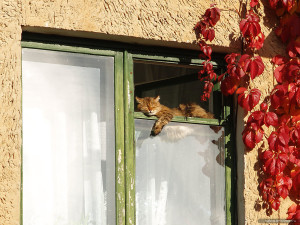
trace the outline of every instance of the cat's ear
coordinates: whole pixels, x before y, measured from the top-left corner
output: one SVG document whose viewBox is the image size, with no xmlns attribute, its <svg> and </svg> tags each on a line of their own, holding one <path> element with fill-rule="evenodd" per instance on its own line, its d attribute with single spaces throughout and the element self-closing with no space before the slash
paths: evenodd
<svg viewBox="0 0 300 225">
<path fill-rule="evenodd" d="M 142 99 L 137 97 L 136 95 L 136 101 L 139 103 L 141 103 Z"/>
<path fill-rule="evenodd" d="M 154 99 L 157 103 L 160 99 L 160 96 L 158 96 Z"/>
</svg>

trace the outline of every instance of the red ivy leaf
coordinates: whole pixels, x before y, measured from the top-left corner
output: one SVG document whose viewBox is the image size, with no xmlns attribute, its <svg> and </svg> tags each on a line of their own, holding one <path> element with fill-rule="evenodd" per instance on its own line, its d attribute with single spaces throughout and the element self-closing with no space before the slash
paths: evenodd
<svg viewBox="0 0 300 225">
<path fill-rule="evenodd" d="M 300 169 L 300 151 L 298 151 L 298 148 L 294 146 L 289 146 L 289 161 L 295 165 L 296 165 L 296 166 L 295 170 L 296 169 L 300 170 L 299 167 Z M 292 171 L 291 169 L 291 176 L 293 179 L 293 175 L 295 175 L 295 172 L 298 172 L 293 169 Z M 298 189 L 300 190 L 300 173 L 298 178 L 299 183 L 299 187 Z M 293 186 L 295 184 L 294 180 L 293 182 Z M 299 198 L 300 196 L 300 192 L 299 193 Z M 298 173 L 300 172 L 299 170 Z"/>
<path fill-rule="evenodd" d="M 263 162 L 263 170 L 267 173 L 273 176 L 282 172 L 285 168 L 288 162 L 289 158 L 287 154 L 286 153 L 282 153 L 278 154 L 270 150 L 267 150 L 262 153 L 260 157 Z"/>
<path fill-rule="evenodd" d="M 278 210 L 280 206 L 280 202 L 279 199 L 274 199 L 271 203 L 271 207 L 275 210 L 277 211 Z"/>
<path fill-rule="evenodd" d="M 278 135 L 278 133 L 274 131 L 270 134 L 270 135 L 268 139 L 269 148 L 272 150 L 275 150 L 275 145 L 277 141 Z"/>
<path fill-rule="evenodd" d="M 255 7 L 258 3 L 258 0 L 251 0 L 250 5 L 251 7 Z"/>
<path fill-rule="evenodd" d="M 275 173 L 275 169 L 276 161 L 273 157 L 273 153 L 272 156 L 272 157 L 265 161 L 264 165 L 263 166 L 263 170 L 267 173 L 272 175 L 272 177 Z"/>
<path fill-rule="evenodd" d="M 271 94 L 271 105 L 274 109 L 278 109 L 278 108 L 283 106 L 284 99 L 286 94 L 288 91 L 288 85 L 277 85 L 274 89 Z"/>
<path fill-rule="evenodd" d="M 264 70 L 265 67 L 260 56 L 256 56 L 252 57 L 250 55 L 246 54 L 243 54 L 240 59 L 239 64 L 247 74 L 248 71 L 250 74 L 251 79 L 253 79 L 258 76 L 262 74 Z"/>
<path fill-rule="evenodd" d="M 238 101 L 239 105 L 245 109 L 245 110 L 250 111 L 258 104 L 260 99 L 261 93 L 258 89 L 252 89 L 247 96 L 245 93 L 245 92 L 239 95 L 238 97 Z"/>
<path fill-rule="evenodd" d="M 276 161 L 276 174 L 279 173 L 283 172 L 283 171 L 285 168 L 288 162 L 289 158 L 289 156 L 285 153 L 282 153 L 278 154 Z"/>
<path fill-rule="evenodd" d="M 277 115 L 273 112 L 268 112 L 265 114 L 264 121 L 265 124 L 268 128 L 271 124 L 273 126 L 277 126 L 278 124 L 278 119 Z"/>
<path fill-rule="evenodd" d="M 234 76 L 240 78 L 244 77 L 246 73 L 243 70 L 238 64 L 229 64 L 227 67 L 227 72 L 230 76 Z"/>
<path fill-rule="evenodd" d="M 259 126 L 261 127 L 264 123 L 264 121 L 265 113 L 261 111 L 256 111 L 252 113 L 251 114 L 248 119 L 247 122 L 247 124 L 255 123 Z"/>
<path fill-rule="evenodd" d="M 247 148 L 252 149 L 256 146 L 255 145 L 261 141 L 263 136 L 264 132 L 256 123 L 252 123 L 252 124 L 247 125 L 244 130 L 242 134 L 243 136 L 243 141 Z"/>
<path fill-rule="evenodd" d="M 264 44 L 265 37 L 263 33 L 259 33 L 256 37 L 252 38 L 249 39 L 248 43 L 250 48 L 254 48 L 258 50 L 262 48 L 263 46 L 263 42 Z"/>
<path fill-rule="evenodd" d="M 277 55 L 272 58 L 272 63 L 276 65 L 280 65 L 286 63 L 288 60 L 284 57 L 280 55 Z"/>
<path fill-rule="evenodd" d="M 277 67 L 276 68 L 274 71 L 274 75 L 278 83 L 282 83 L 283 82 L 283 78 L 285 71 L 285 65 L 283 64 Z"/>
<path fill-rule="evenodd" d="M 205 29 L 207 28 L 203 29 L 202 29 L 201 33 L 206 41 L 208 40 L 211 41 L 215 38 L 215 30 L 211 28 Z"/>
<path fill-rule="evenodd" d="M 286 146 L 287 144 L 288 146 L 289 139 L 289 135 L 285 133 L 279 133 L 278 138 L 278 139 L 282 145 Z"/>
<path fill-rule="evenodd" d="M 286 50 L 287 50 L 288 55 L 292 58 L 297 56 L 297 54 L 300 54 L 300 37 L 299 37 L 295 40 L 290 41 L 288 45 Z"/>
<path fill-rule="evenodd" d="M 259 24 L 259 18 L 251 9 L 246 16 L 246 18 L 241 20 L 240 25 L 240 29 L 244 37 L 256 37 L 260 32 L 261 34 L 261 28 Z"/>
<path fill-rule="evenodd" d="M 261 111 L 265 112 L 266 110 L 267 112 L 268 107 L 267 103 L 264 102 L 260 104 L 260 107 Z"/>
<path fill-rule="evenodd" d="M 296 221 L 298 223 L 294 223 L 295 225 L 299 225 L 298 224 L 300 221 L 300 207 L 299 203 L 298 205 L 296 204 L 294 204 L 290 206 L 287 213 L 288 215 L 287 219 Z"/>
<path fill-rule="evenodd" d="M 300 186 L 300 167 L 299 166 L 295 167 L 292 171 L 291 169 L 292 186 L 294 190 L 295 190 L 299 197 L 300 197 L 300 192 L 299 194 Z"/>
<path fill-rule="evenodd" d="M 284 125 L 289 123 L 291 119 L 291 117 L 292 116 L 288 115 L 284 114 L 286 115 L 281 116 L 279 120 L 279 125 Z"/>
<path fill-rule="evenodd" d="M 244 87 L 241 87 L 237 89 L 236 94 L 240 94 L 245 92 L 246 91 L 248 90 Z"/>
<path fill-rule="evenodd" d="M 225 57 L 226 62 L 227 64 L 231 64 L 235 63 L 238 56 L 240 56 L 240 54 L 236 53 L 230 53 L 232 54 L 227 54 Z"/>
<path fill-rule="evenodd" d="M 300 89 L 299 87 L 296 93 L 296 101 L 299 107 L 300 107 Z"/>
<path fill-rule="evenodd" d="M 213 7 L 211 8 L 206 10 L 205 15 L 203 16 L 207 17 L 209 22 L 211 26 L 213 26 L 219 21 L 220 17 L 220 9 L 216 8 L 218 7 Z"/>
<path fill-rule="evenodd" d="M 226 96 L 231 95 L 235 92 L 240 82 L 241 81 L 237 78 L 232 76 L 229 76 L 225 78 L 221 83 L 221 89 L 222 93 Z"/>
<path fill-rule="evenodd" d="M 284 176 L 280 175 L 276 177 L 276 188 L 279 195 L 284 199 L 287 197 L 292 186 L 292 179 L 290 177 L 286 176 Z"/>
<path fill-rule="evenodd" d="M 290 137 L 289 134 L 289 128 L 281 127 L 279 128 L 278 128 L 277 132 L 273 131 L 270 135 L 268 139 L 269 148 L 277 152 L 281 151 L 282 152 L 287 152 L 288 150 L 288 145 Z"/>
<path fill-rule="evenodd" d="M 205 44 L 202 44 L 201 46 L 201 50 L 204 54 L 206 56 L 210 59 L 209 60 L 211 59 L 212 49 L 211 47 Z"/>
</svg>

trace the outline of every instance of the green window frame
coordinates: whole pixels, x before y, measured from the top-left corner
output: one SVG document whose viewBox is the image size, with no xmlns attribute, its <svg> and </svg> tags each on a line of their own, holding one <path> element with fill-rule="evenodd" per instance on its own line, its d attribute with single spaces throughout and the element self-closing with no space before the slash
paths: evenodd
<svg viewBox="0 0 300 225">
<path fill-rule="evenodd" d="M 147 117 L 139 112 L 134 112 L 134 95 L 133 64 L 135 60 L 148 61 L 166 63 L 200 66 L 203 61 L 197 58 L 198 52 L 194 51 L 173 49 L 161 47 L 154 47 L 140 46 L 104 41 L 86 39 L 62 37 L 28 33 L 23 33 L 21 48 L 29 48 L 97 55 L 114 57 L 115 110 L 115 155 L 116 215 L 116 225 L 128 225 L 135 224 L 135 154 L 134 119 L 148 119 L 153 120 L 157 117 Z M 217 83 L 212 91 L 219 96 L 221 102 L 215 103 L 214 108 L 219 109 L 220 119 L 214 119 L 174 117 L 171 121 L 185 123 L 192 123 L 208 125 L 216 125 L 225 127 L 225 166 L 226 220 L 226 225 L 237 224 L 236 205 L 236 172 L 235 141 L 234 126 L 232 126 L 234 119 L 234 111 L 232 98 L 221 96 L 220 91 L 220 87 Z M 219 56 L 213 56 L 213 67 L 221 72 L 223 67 Z M 21 224 L 23 224 L 22 213 L 22 187 L 21 190 L 21 207 L 20 218 Z"/>
</svg>

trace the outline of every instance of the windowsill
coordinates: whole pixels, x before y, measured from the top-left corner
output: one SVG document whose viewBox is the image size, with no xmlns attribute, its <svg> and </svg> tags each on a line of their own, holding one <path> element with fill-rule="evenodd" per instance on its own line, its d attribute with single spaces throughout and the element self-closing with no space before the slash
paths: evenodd
<svg viewBox="0 0 300 225">
<path fill-rule="evenodd" d="M 218 126 L 222 125 L 224 121 L 221 121 L 217 119 L 208 119 L 204 118 L 188 117 L 176 116 L 170 121 L 175 122 L 182 122 L 197 123 L 207 125 L 214 125 Z M 147 116 L 145 115 L 141 112 L 134 112 L 134 118 L 137 119 L 144 119 L 157 120 L 157 117 L 153 116 Z"/>
</svg>

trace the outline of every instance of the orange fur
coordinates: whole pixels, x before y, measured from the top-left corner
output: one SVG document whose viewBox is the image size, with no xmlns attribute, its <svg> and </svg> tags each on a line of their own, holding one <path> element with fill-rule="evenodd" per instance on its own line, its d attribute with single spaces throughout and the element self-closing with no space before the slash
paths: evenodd
<svg viewBox="0 0 300 225">
<path fill-rule="evenodd" d="M 151 97 L 140 98 L 136 97 L 136 100 L 138 103 L 137 107 L 139 111 L 143 112 L 145 115 L 150 116 L 156 116 L 158 119 L 154 125 L 152 129 L 152 134 L 155 135 L 159 134 L 164 126 L 170 122 L 174 116 L 196 117 L 203 118 L 214 118 L 213 114 L 206 112 L 203 108 L 198 105 L 194 103 L 188 104 L 180 104 L 178 108 L 169 108 L 166 106 L 162 105 L 159 101 L 160 97 L 159 96 L 155 97 L 157 98 Z"/>
</svg>

